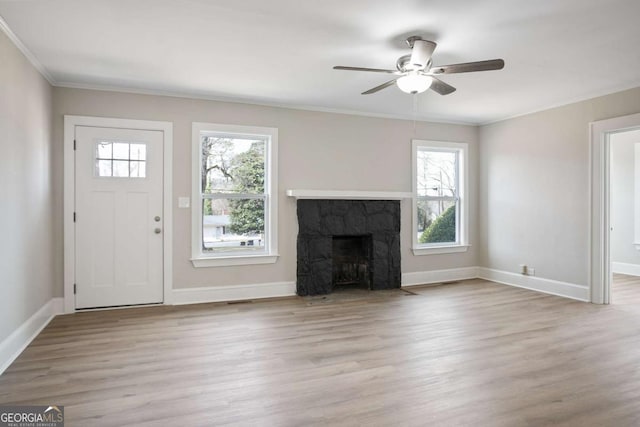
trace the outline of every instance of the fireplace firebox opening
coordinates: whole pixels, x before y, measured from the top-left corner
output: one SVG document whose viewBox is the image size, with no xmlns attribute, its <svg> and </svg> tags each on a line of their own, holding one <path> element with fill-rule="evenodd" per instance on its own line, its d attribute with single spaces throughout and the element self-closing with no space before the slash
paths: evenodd
<svg viewBox="0 0 640 427">
<path fill-rule="evenodd" d="M 371 281 L 371 266 L 372 242 L 371 235 L 359 235 L 355 236 L 332 236 L 332 260 L 333 264 L 332 273 L 332 288 L 347 286 L 370 289 Z"/>
</svg>

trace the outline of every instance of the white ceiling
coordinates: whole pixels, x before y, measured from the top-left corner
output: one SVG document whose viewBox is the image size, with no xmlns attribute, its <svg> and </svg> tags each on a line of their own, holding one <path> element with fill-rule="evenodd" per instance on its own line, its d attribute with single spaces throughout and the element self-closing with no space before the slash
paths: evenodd
<svg viewBox="0 0 640 427">
<path fill-rule="evenodd" d="M 46 71 L 57 86 L 113 88 L 323 110 L 449 122 L 484 123 L 618 91 L 640 85 L 640 1 L 632 0 L 325 0 L 0 0 L 0 16 Z M 389 79 L 389 75 L 332 70 L 334 64 L 394 69 L 396 58 L 409 52 L 403 40 L 414 33 L 439 43 L 433 57 L 435 65 L 501 58 L 506 62 L 505 70 L 442 76 L 443 80 L 459 89 L 451 95 L 441 96 L 431 90 L 414 98 L 393 86 L 370 96 L 360 93 Z"/>
</svg>

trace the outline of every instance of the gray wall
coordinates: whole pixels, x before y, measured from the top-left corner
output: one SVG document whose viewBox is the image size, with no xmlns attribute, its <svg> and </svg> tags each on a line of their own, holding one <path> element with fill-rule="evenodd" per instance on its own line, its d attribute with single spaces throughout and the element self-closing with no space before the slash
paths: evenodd
<svg viewBox="0 0 640 427">
<path fill-rule="evenodd" d="M 479 202 L 480 266 L 517 273 L 519 264 L 523 263 L 535 268 L 537 276 L 586 286 L 588 282 L 589 241 L 588 237 L 590 196 L 589 183 L 589 122 L 596 121 L 640 112 L 640 87 L 622 92 L 487 125 L 480 128 Z"/>
<path fill-rule="evenodd" d="M 610 159 L 611 167 L 611 224 L 612 228 L 611 235 L 611 263 L 640 264 L 640 252 L 634 247 L 634 232 L 635 228 L 634 219 L 635 214 L 634 210 L 635 190 L 635 180 L 635 145 L 640 143 L 640 130 L 626 132 L 612 135 L 610 139 L 611 155 Z"/>
<path fill-rule="evenodd" d="M 640 112 L 640 92 L 638 88 L 479 127 L 430 123 L 413 123 L 409 121 L 354 116 L 182 98 L 63 88 L 52 89 L 3 34 L 0 38 L 0 53 L 4 63 L 0 70 L 0 134 L 5 153 L 0 160 L 3 208 L 0 212 L 2 226 L 0 308 L 3 314 L 0 339 L 5 337 L 47 301 L 62 294 L 63 115 L 68 114 L 170 121 L 174 123 L 174 287 L 179 288 L 295 280 L 295 237 L 297 232 L 295 201 L 283 195 L 287 188 L 411 191 L 411 138 L 470 142 L 471 208 L 471 248 L 468 253 L 417 257 L 410 252 L 411 212 L 409 200 L 402 203 L 402 272 L 417 272 L 479 265 L 506 271 L 517 271 L 520 262 L 536 268 L 536 276 L 586 285 L 588 270 L 589 174 L 589 143 L 588 122 Z M 191 125 L 194 121 L 279 127 L 279 238 L 281 259 L 274 265 L 194 269 L 190 262 L 190 211 L 176 208 L 178 196 L 190 196 Z"/>
<path fill-rule="evenodd" d="M 174 124 L 173 188 L 174 222 L 174 288 L 295 281 L 297 221 L 295 200 L 284 196 L 287 189 L 411 191 L 411 138 L 467 142 L 470 146 L 470 176 L 477 176 L 477 127 L 450 124 L 416 123 L 409 121 L 376 118 L 191 99 L 64 88 L 55 88 L 53 105 L 56 193 L 54 210 L 60 234 L 62 222 L 62 164 L 63 118 L 64 114 L 170 121 Z M 210 268 L 193 268 L 190 261 L 191 218 L 189 209 L 177 209 L 177 197 L 191 195 L 191 125 L 193 121 L 273 127 L 279 128 L 279 250 L 281 257 L 274 265 Z M 411 201 L 402 202 L 402 272 L 416 272 L 478 265 L 478 244 L 475 232 L 477 213 L 476 207 L 477 181 L 471 178 L 471 248 L 467 253 L 430 256 L 414 256 L 411 251 Z M 56 295 L 62 295 L 61 271 L 58 276 Z M 57 253 L 62 253 L 62 237 L 57 238 Z"/>
<path fill-rule="evenodd" d="M 0 149 L 0 199 L 2 204 L 0 211 L 0 343 L 52 298 L 55 273 L 52 260 L 53 208 L 51 166 L 52 151 L 51 144 L 51 87 L 4 34 L 0 30 Z M 61 262 L 58 255 L 56 262 Z"/>
</svg>

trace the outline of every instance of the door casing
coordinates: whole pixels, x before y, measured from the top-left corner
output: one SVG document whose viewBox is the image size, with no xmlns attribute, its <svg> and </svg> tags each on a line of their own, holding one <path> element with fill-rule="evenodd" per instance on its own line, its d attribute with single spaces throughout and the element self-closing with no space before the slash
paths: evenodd
<svg viewBox="0 0 640 427">
<path fill-rule="evenodd" d="M 172 304 L 172 202 L 172 168 L 173 124 L 170 122 L 84 116 L 64 115 L 64 269 L 64 313 L 75 313 L 74 285 L 76 281 L 75 274 L 75 228 L 74 224 L 75 196 L 75 165 L 74 138 L 76 126 L 117 128 L 160 131 L 163 133 L 163 148 L 164 152 L 163 167 L 163 213 L 164 217 L 163 232 L 163 282 L 164 304 L 168 305 Z"/>
<path fill-rule="evenodd" d="M 610 264 L 610 147 L 609 136 L 614 133 L 640 129 L 640 113 L 626 116 L 603 120 L 590 123 L 590 183 L 591 209 L 589 233 L 590 248 L 589 267 L 590 301 L 596 304 L 610 304 L 611 273 Z"/>
</svg>

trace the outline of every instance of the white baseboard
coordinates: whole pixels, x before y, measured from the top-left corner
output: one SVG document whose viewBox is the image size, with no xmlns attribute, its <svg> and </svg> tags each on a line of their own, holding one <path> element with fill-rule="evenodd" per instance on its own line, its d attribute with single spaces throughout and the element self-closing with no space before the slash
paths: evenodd
<svg viewBox="0 0 640 427">
<path fill-rule="evenodd" d="M 244 300 L 291 296 L 296 296 L 296 282 L 276 282 L 272 283 L 204 287 L 177 289 L 172 290 L 173 304 L 177 305 Z M 477 267 L 466 267 L 453 269 L 406 273 L 402 274 L 402 286 L 411 286 L 460 280 L 477 278 Z"/>
<path fill-rule="evenodd" d="M 173 289 L 173 304 L 177 305 L 228 301 L 232 301 L 291 296 L 296 296 L 296 286 L 295 282 L 277 282 L 273 283 L 251 284 L 242 285 L 204 287 L 177 289 Z"/>
<path fill-rule="evenodd" d="M 588 287 L 559 281 L 532 276 L 528 276 L 520 274 L 498 270 L 481 267 L 478 267 L 478 277 L 487 280 L 508 285 L 573 299 L 585 302 L 590 302 L 590 293 Z"/>
<path fill-rule="evenodd" d="M 588 287 L 569 283 L 481 267 L 464 267 L 451 269 L 406 273 L 402 274 L 402 286 L 405 287 L 444 282 L 480 278 L 495 282 L 587 302 L 590 300 Z M 229 286 L 173 289 L 173 303 L 177 305 L 292 296 L 296 295 L 296 282 L 276 282 L 274 283 L 252 284 Z M 64 298 L 53 298 L 43 306 L 8 337 L 0 343 L 0 374 L 2 374 L 51 320 L 54 316 L 64 313 Z M 639 274 L 631 273 L 625 266 L 640 267 L 630 264 L 622 264 L 622 271 L 615 270 L 622 263 L 614 263 L 613 271 L 625 274 L 640 275 L 640 270 L 633 270 Z"/>
<path fill-rule="evenodd" d="M 2 374 L 11 364 L 55 316 L 64 312 L 64 305 L 63 298 L 52 298 L 10 335 L 0 343 L 0 374 Z"/>
<path fill-rule="evenodd" d="M 421 285 L 469 279 L 473 279 L 478 277 L 478 267 L 465 267 L 461 268 L 438 270 L 417 272 L 405 273 L 402 274 L 402 286 L 404 287 Z"/>
<path fill-rule="evenodd" d="M 623 274 L 635 276 L 640 276 L 640 265 L 627 263 L 611 262 L 611 268 L 613 273 Z"/>
</svg>

